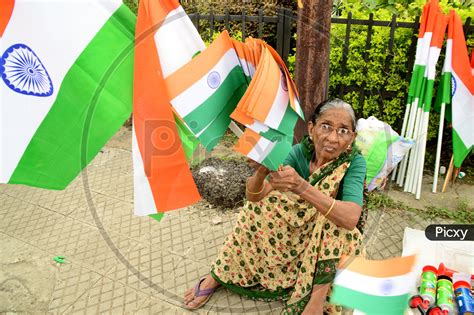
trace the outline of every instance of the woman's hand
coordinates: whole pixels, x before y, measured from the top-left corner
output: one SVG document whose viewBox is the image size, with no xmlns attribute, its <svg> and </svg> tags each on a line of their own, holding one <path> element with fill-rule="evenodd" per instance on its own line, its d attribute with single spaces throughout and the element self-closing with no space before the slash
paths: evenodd
<svg viewBox="0 0 474 315">
<path fill-rule="evenodd" d="M 303 184 L 307 182 L 290 166 L 280 166 L 278 171 L 270 173 L 269 180 L 273 188 L 283 192 L 290 191 L 299 194 L 302 188 L 303 190 L 305 185 Z"/>
<path fill-rule="evenodd" d="M 248 165 L 254 169 L 258 175 L 261 175 L 265 177 L 271 172 L 268 168 L 261 164 L 249 158 L 247 160 Z"/>
</svg>

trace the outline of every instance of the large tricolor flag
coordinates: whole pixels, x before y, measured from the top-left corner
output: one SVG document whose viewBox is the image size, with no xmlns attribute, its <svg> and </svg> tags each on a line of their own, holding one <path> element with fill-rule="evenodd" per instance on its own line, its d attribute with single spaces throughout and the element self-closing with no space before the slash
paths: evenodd
<svg viewBox="0 0 474 315">
<path fill-rule="evenodd" d="M 136 215 L 149 215 L 184 207 L 197 202 L 200 198 L 186 160 L 179 129 L 187 128 L 184 123 L 176 124 L 181 118 L 173 112 L 165 80 L 192 60 L 193 56 L 204 50 L 205 46 L 197 31 L 177 0 L 164 0 L 160 1 L 142 0 L 139 5 L 139 9 L 135 35 L 136 39 L 133 112 L 133 136 L 132 141 L 133 149 L 135 211 Z"/>
<path fill-rule="evenodd" d="M 64 189 L 94 157 L 100 149 L 130 115 L 132 104 L 134 36 L 135 17 L 120 0 L 66 0 L 48 1 L 1 0 L 0 8 L 0 183 L 24 184 L 51 189 Z"/>
<path fill-rule="evenodd" d="M 370 315 L 388 314 L 403 314 L 407 308 L 409 296 L 415 286 L 416 278 L 412 271 L 416 256 L 408 256 L 377 261 L 367 260 L 361 257 L 346 257 L 341 260 L 334 282 L 331 298 L 331 303 L 341 305 L 358 310 Z"/>
<path fill-rule="evenodd" d="M 135 214 L 144 215 L 176 209 L 194 203 L 200 198 L 190 173 L 183 148 L 183 134 L 194 136 L 210 151 L 220 140 L 231 123 L 231 118 L 245 125 L 247 129 L 236 147 L 238 151 L 273 169 L 282 162 L 291 148 L 293 129 L 297 119 L 303 115 L 299 103 L 295 86 L 284 63 L 275 51 L 263 41 L 250 39 L 243 43 L 232 40 L 225 30 L 208 48 L 204 44 L 191 21 L 176 0 L 165 0 L 161 1 L 141 0 L 136 31 L 133 146 L 135 195 Z"/>
<path fill-rule="evenodd" d="M 450 14 L 447 49 L 446 58 L 450 57 L 452 75 L 451 79 L 452 83 L 452 89 L 451 94 L 452 96 L 451 103 L 453 135 L 453 147 L 454 163 L 455 167 L 460 167 L 463 161 L 474 147 L 474 77 L 469 58 L 461 20 L 453 9 Z"/>
</svg>

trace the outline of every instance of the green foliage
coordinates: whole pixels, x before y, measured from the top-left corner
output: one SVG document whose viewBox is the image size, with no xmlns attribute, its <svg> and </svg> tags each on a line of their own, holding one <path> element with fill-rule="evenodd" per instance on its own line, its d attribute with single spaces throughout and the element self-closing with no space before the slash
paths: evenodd
<svg viewBox="0 0 474 315">
<path fill-rule="evenodd" d="M 471 223 L 474 219 L 474 209 L 469 208 L 468 204 L 465 199 L 460 199 L 455 210 L 433 206 L 429 206 L 424 209 L 420 209 L 412 208 L 400 202 L 394 200 L 386 194 L 378 192 L 370 192 L 367 198 L 367 207 L 369 210 L 394 209 L 413 212 L 422 217 L 427 219 L 440 218 L 452 220 L 458 223 Z"/>
<path fill-rule="evenodd" d="M 131 11 L 136 14 L 138 13 L 138 1 L 140 0 L 123 0 L 123 3 L 130 8 Z"/>
<path fill-rule="evenodd" d="M 344 15 L 348 12 L 353 12 L 355 18 L 360 18 L 364 19 L 368 18 L 369 14 L 373 13 L 375 19 L 385 19 L 390 18 L 392 14 L 396 14 L 399 20 L 408 21 L 414 21 L 414 17 L 421 15 L 422 9 L 427 0 L 352 0 L 336 0 L 335 3 L 338 9 L 338 13 Z M 474 2 L 471 0 L 440 0 L 440 5 L 444 12 L 448 13 L 450 9 L 455 9 L 464 22 L 469 17 L 474 18 Z"/>
</svg>

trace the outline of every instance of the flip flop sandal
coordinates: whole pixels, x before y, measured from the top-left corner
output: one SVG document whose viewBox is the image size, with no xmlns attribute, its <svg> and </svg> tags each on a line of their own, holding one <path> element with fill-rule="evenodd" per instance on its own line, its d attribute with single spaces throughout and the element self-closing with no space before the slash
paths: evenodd
<svg viewBox="0 0 474 315">
<path fill-rule="evenodd" d="M 203 277 L 196 285 L 194 289 L 194 297 L 208 296 L 198 304 L 196 306 L 190 307 L 186 304 L 183 306 L 187 309 L 192 310 L 198 309 L 202 307 L 208 302 L 212 295 L 219 287 L 219 286 L 214 288 L 206 289 L 201 290 L 200 287 L 201 283 L 207 278 Z"/>
</svg>

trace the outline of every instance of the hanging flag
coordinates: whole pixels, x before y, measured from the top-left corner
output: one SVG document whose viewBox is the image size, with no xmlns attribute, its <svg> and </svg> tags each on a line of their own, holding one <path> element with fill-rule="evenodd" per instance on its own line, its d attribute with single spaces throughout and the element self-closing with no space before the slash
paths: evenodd
<svg viewBox="0 0 474 315">
<path fill-rule="evenodd" d="M 227 31 L 223 31 L 211 45 L 185 65 L 166 78 L 165 82 L 170 100 L 175 110 L 183 119 L 186 124 L 208 151 L 212 150 L 222 137 L 230 124 L 230 115 L 237 105 L 247 88 L 247 82 L 239 60 Z"/>
<path fill-rule="evenodd" d="M 22 184 L 51 189 L 64 189 L 94 157 L 111 136 L 115 133 L 130 115 L 132 105 L 133 51 L 135 16 L 120 0 L 99 1 L 95 0 L 74 0 L 50 2 L 18 0 L 3 0 L 0 9 L 0 113 L 0 183 Z"/>
<path fill-rule="evenodd" d="M 171 106 L 165 79 L 193 59 L 194 55 L 205 49 L 204 44 L 189 18 L 176 0 L 166 0 L 160 1 L 140 0 L 136 30 L 133 117 L 133 148 L 135 215 L 147 215 L 179 208 L 187 206 L 198 201 L 200 197 L 188 166 L 179 133 Z M 183 128 L 187 126 L 180 124 Z"/>
<path fill-rule="evenodd" d="M 367 260 L 361 257 L 346 257 L 341 260 L 333 285 L 333 289 L 330 302 L 333 304 L 337 304 L 361 311 L 369 315 L 374 314 L 403 314 L 407 308 L 409 296 L 415 286 L 416 280 L 411 270 L 414 265 L 416 256 L 408 256 L 377 261 Z"/>
<path fill-rule="evenodd" d="M 460 167 L 466 157 L 474 147 L 474 112 L 474 77 L 471 67 L 460 17 L 459 17 L 453 9 L 450 13 L 450 25 L 452 32 L 448 33 L 453 37 L 448 37 L 448 42 L 452 49 L 451 59 L 452 73 L 452 106 L 453 147 L 454 163 L 454 167 Z"/>
</svg>

